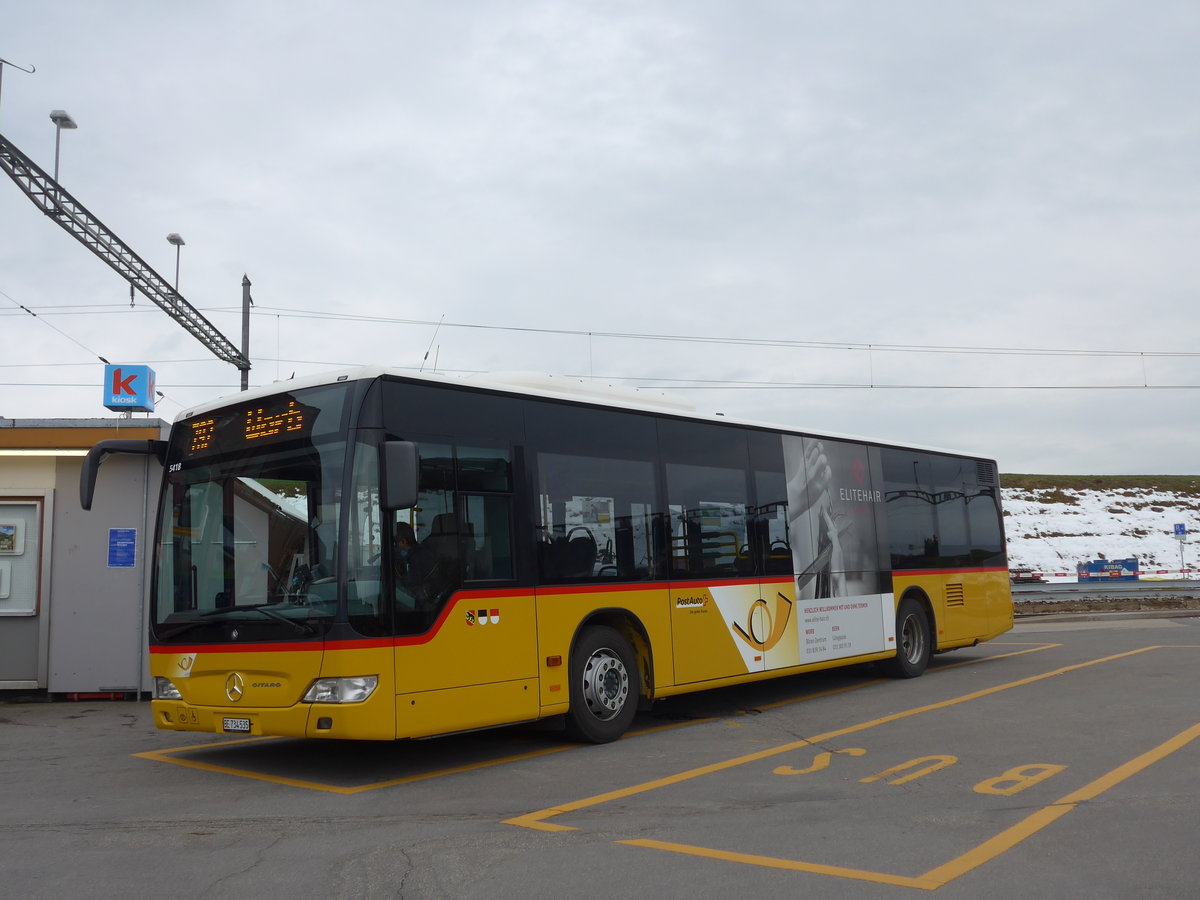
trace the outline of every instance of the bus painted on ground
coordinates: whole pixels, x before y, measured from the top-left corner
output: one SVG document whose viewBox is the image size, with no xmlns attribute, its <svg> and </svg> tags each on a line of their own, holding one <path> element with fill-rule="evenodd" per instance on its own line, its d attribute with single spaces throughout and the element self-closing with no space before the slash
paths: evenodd
<svg viewBox="0 0 1200 900">
<path fill-rule="evenodd" d="M 86 508 L 101 460 L 110 452 L 153 452 L 165 465 L 155 542 L 150 639 L 153 718 L 160 729 L 343 739 L 419 738 L 562 716 L 569 736 L 586 741 L 612 741 L 628 728 L 640 704 L 683 693 L 871 661 L 902 678 L 921 674 L 931 654 L 973 645 L 1005 633 L 1013 621 L 996 464 L 987 458 L 772 427 L 701 414 L 665 397 L 547 375 L 452 379 L 375 368 L 291 381 L 216 401 L 181 415 L 166 442 L 104 442 L 91 451 L 80 482 Z"/>
</svg>

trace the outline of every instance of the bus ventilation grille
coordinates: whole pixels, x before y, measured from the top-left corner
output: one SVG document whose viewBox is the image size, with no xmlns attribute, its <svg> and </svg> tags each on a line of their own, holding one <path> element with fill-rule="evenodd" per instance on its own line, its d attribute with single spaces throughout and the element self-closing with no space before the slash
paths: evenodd
<svg viewBox="0 0 1200 900">
<path fill-rule="evenodd" d="M 980 485 L 995 485 L 997 481 L 994 463 L 977 461 L 976 465 L 977 471 L 977 480 Z"/>
<path fill-rule="evenodd" d="M 947 607 L 963 607 L 965 604 L 965 597 L 964 586 L 961 584 L 947 584 L 945 587 L 945 598 Z"/>
</svg>

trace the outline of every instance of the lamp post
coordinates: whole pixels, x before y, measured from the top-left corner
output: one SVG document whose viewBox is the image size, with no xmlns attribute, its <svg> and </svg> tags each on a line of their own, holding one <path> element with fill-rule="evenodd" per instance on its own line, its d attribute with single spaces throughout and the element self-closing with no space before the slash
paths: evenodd
<svg viewBox="0 0 1200 900">
<path fill-rule="evenodd" d="M 179 280 L 180 254 L 180 248 L 186 243 L 179 233 L 170 233 L 166 236 L 166 240 L 176 248 L 175 288 L 178 294 Z"/>
<path fill-rule="evenodd" d="M 30 74 L 34 73 L 37 69 L 31 64 L 28 69 L 24 67 L 2 58 L 0 58 L 0 94 L 2 94 L 3 71 L 5 64 L 20 71 Z"/>
<path fill-rule="evenodd" d="M 66 111 L 60 109 L 50 111 L 50 118 L 56 127 L 54 179 L 56 183 L 58 181 L 59 169 L 59 157 L 61 133 L 62 129 L 77 129 L 77 124 Z"/>
</svg>

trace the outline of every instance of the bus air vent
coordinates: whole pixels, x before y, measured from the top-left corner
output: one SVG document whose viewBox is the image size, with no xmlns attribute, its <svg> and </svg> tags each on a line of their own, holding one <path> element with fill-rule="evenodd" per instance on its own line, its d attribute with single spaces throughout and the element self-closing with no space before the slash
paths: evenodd
<svg viewBox="0 0 1200 900">
<path fill-rule="evenodd" d="M 945 585 L 945 598 L 947 607 L 963 607 L 965 604 L 965 599 L 964 586 L 960 583 L 953 583 Z"/>
</svg>

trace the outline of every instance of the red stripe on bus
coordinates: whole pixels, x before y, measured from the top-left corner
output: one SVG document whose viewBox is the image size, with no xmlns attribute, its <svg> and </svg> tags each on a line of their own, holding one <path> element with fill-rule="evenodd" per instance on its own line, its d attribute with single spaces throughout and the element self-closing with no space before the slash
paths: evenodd
<svg viewBox="0 0 1200 900">
<path fill-rule="evenodd" d="M 161 654 L 212 653 L 307 652 L 422 645 L 432 641 L 455 610 L 461 608 L 473 609 L 477 601 L 513 599 L 537 595 L 596 594 L 672 589 L 694 590 L 730 585 L 790 585 L 792 578 L 749 578 L 707 580 L 622 582 L 617 584 L 589 584 L 526 588 L 505 588 L 466 590 L 456 592 L 427 632 L 421 634 L 322 641 L 274 643 L 233 643 L 177 645 L 151 643 L 150 653 Z M 891 574 L 896 578 L 986 573 L 1009 573 L 1006 567 L 895 570 Z"/>
<path fill-rule="evenodd" d="M 935 575 L 945 576 L 959 574 L 996 573 L 1005 573 L 1006 577 L 1009 570 L 1005 567 L 977 567 L 974 568 L 915 569 L 903 570 L 896 570 L 892 572 L 893 577 L 907 577 Z"/>
<path fill-rule="evenodd" d="M 262 643 L 222 643 L 181 645 L 151 643 L 149 649 L 151 654 L 176 654 L 221 652 L 226 653 L 289 652 L 308 652 L 325 650 L 328 645 L 319 638 L 310 642 Z M 354 647 L 364 646 L 365 642 L 373 639 L 364 639 L 364 642 L 352 641 Z"/>
<path fill-rule="evenodd" d="M 689 590 L 716 587 L 729 584 L 746 585 L 791 584 L 792 578 L 764 577 L 742 577 L 744 578 L 709 580 L 673 581 L 658 582 L 668 588 Z"/>
</svg>

